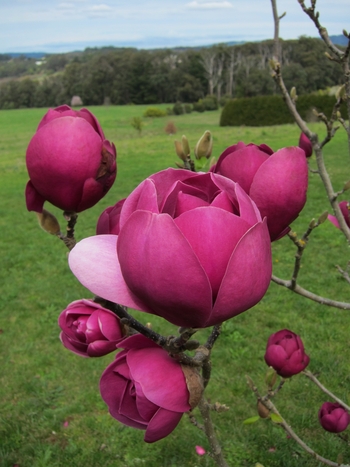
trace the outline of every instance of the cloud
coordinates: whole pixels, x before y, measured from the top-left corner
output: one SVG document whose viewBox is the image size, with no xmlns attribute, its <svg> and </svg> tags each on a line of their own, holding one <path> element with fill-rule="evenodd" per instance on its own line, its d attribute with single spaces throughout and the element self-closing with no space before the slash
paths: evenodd
<svg viewBox="0 0 350 467">
<path fill-rule="evenodd" d="M 187 4 L 186 5 L 187 8 L 192 9 L 220 9 L 231 8 L 234 6 L 228 1 L 215 1 L 209 2 L 203 1 L 205 2 L 199 2 L 195 0 Z"/>
</svg>

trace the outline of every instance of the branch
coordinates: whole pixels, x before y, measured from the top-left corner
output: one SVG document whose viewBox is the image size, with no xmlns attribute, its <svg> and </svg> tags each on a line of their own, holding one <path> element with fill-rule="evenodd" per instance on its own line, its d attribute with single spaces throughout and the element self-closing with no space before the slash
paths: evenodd
<svg viewBox="0 0 350 467">
<path fill-rule="evenodd" d="M 284 280 L 272 274 L 272 281 L 279 285 L 283 286 L 302 296 L 321 304 L 341 309 L 346 310 L 350 310 L 350 303 L 337 301 L 320 296 L 309 291 L 301 287 L 297 283 L 293 289 L 292 280 Z"/>
<path fill-rule="evenodd" d="M 324 386 L 321 383 L 312 373 L 307 370 L 305 370 L 301 373 L 303 374 L 307 377 L 321 389 L 324 393 L 328 395 L 341 405 L 341 406 L 349 412 L 350 412 L 350 407 L 337 397 Z"/>
</svg>

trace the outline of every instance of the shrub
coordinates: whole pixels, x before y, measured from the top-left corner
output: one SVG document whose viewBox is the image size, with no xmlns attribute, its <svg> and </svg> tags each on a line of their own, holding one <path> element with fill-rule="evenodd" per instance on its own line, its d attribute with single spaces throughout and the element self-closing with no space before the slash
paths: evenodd
<svg viewBox="0 0 350 467">
<path fill-rule="evenodd" d="M 217 110 L 218 108 L 218 101 L 215 95 L 207 95 L 202 101 L 205 108 L 205 110 L 211 111 L 212 110 Z"/>
<path fill-rule="evenodd" d="M 189 114 L 190 113 L 191 113 L 193 108 L 192 104 L 186 103 L 184 105 L 184 109 L 185 113 Z"/>
<path fill-rule="evenodd" d="M 227 102 L 222 111 L 220 119 L 220 126 L 239 126 L 243 125 L 256 126 L 266 126 L 293 123 L 294 121 L 281 95 L 273 95 L 271 96 L 260 96 L 248 98 L 231 99 Z M 330 118 L 335 100 L 334 96 L 311 94 L 306 94 L 298 97 L 296 105 L 299 113 L 304 120 L 308 121 L 313 115 L 313 108 L 319 112 L 323 112 L 328 117 Z M 341 112 L 345 114 L 345 107 L 342 103 Z"/>
<path fill-rule="evenodd" d="M 204 112 L 206 110 L 202 100 L 201 98 L 199 101 L 193 104 L 193 110 L 197 112 Z"/>
<path fill-rule="evenodd" d="M 173 107 L 173 113 L 176 115 L 181 115 L 185 113 L 185 111 L 184 107 L 181 102 L 177 102 Z"/>
<path fill-rule="evenodd" d="M 150 107 L 146 109 L 143 115 L 145 116 L 143 117 L 163 117 L 167 115 L 167 112 L 161 109 L 154 107 Z"/>
<path fill-rule="evenodd" d="M 144 123 L 141 117 L 137 116 L 134 116 L 131 121 L 131 125 L 138 131 L 139 135 L 141 135 L 142 129 L 144 125 Z"/>
<path fill-rule="evenodd" d="M 170 121 L 169 121 L 165 127 L 165 133 L 170 134 L 168 135 L 176 134 L 177 130 L 175 125 L 174 122 Z"/>
</svg>

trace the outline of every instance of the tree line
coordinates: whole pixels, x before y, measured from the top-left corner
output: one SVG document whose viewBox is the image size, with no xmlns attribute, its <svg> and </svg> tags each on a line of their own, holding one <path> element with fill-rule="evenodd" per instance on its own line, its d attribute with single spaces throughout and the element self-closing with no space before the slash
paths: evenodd
<svg viewBox="0 0 350 467">
<path fill-rule="evenodd" d="M 48 107 L 71 103 L 72 96 L 80 96 L 84 105 L 100 105 L 108 103 L 120 105 L 127 104 L 148 104 L 181 102 L 193 104 L 207 95 L 215 95 L 219 103 L 230 97 L 249 97 L 261 95 L 269 95 L 277 93 L 270 72 L 269 62 L 273 54 L 273 41 L 263 41 L 230 46 L 224 44 L 196 49 L 190 48 L 146 50 L 140 50 L 132 48 L 88 48 L 81 52 L 48 55 L 41 61 L 23 56 L 12 58 L 6 55 L 0 55 L 0 108 L 7 109 L 26 107 Z M 319 39 L 302 36 L 297 40 L 282 41 L 282 59 L 284 80 L 288 88 L 296 86 L 299 95 L 313 92 L 341 84 L 341 75 L 335 64 L 325 56 L 325 46 Z"/>
</svg>

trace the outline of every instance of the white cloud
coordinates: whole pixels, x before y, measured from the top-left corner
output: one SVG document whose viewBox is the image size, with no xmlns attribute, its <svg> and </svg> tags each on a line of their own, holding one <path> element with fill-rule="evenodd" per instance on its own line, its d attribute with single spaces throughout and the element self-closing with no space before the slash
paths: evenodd
<svg viewBox="0 0 350 467">
<path fill-rule="evenodd" d="M 97 12 L 104 12 L 112 10 L 113 9 L 109 6 L 105 4 L 101 4 L 99 5 L 92 5 L 92 6 L 87 8 L 88 11 Z"/>
<path fill-rule="evenodd" d="M 201 2 L 194 0 L 187 4 L 186 5 L 187 8 L 192 9 L 217 9 L 232 8 L 233 6 L 229 1 L 225 1 Z"/>
</svg>

